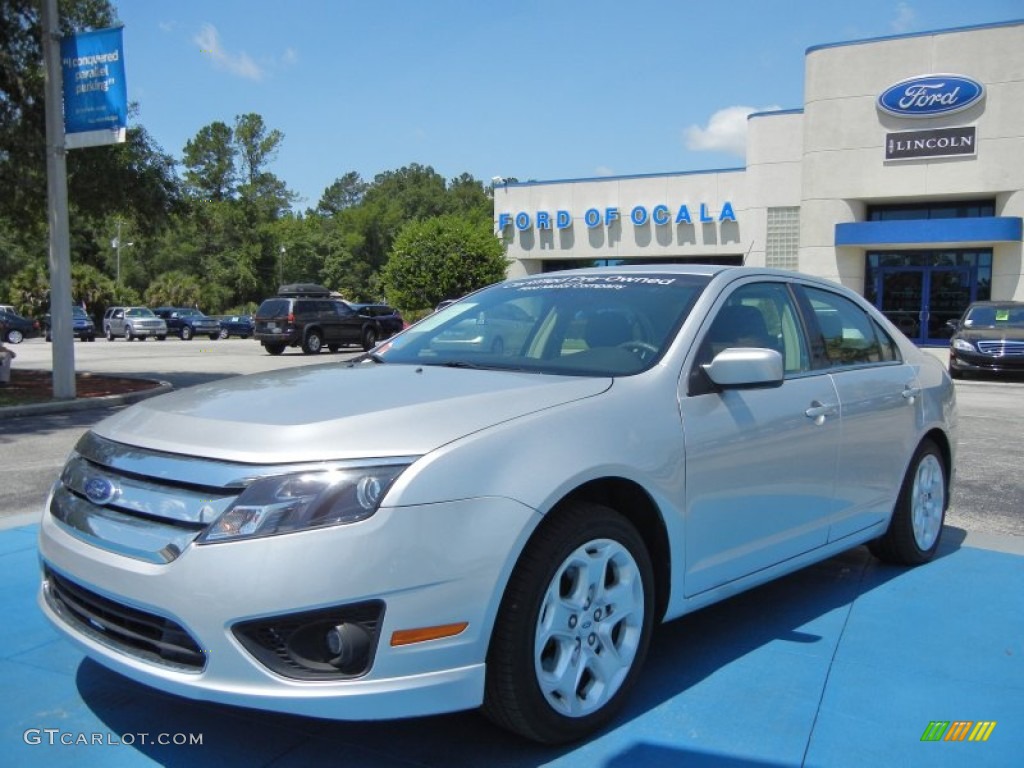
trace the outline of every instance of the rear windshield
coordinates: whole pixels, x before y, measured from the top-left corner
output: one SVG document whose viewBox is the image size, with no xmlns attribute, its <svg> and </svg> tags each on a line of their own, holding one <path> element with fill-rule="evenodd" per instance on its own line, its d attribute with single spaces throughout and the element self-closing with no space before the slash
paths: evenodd
<svg viewBox="0 0 1024 768">
<path fill-rule="evenodd" d="M 261 304 L 256 314 L 259 317 L 279 317 L 288 315 L 290 308 L 290 301 L 286 299 L 275 298 L 266 300 Z"/>
</svg>

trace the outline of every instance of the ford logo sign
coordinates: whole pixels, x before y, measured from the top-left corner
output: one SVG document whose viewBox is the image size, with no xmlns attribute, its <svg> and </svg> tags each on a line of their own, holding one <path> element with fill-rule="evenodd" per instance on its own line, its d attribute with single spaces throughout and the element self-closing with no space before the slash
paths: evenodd
<svg viewBox="0 0 1024 768">
<path fill-rule="evenodd" d="M 906 79 L 891 86 L 878 97 L 877 106 L 881 111 L 898 117 L 925 118 L 962 111 L 979 101 L 984 96 L 984 85 L 974 80 L 960 75 L 946 74 L 933 74 Z"/>
<path fill-rule="evenodd" d="M 86 481 L 84 488 L 84 492 L 87 498 L 93 503 L 99 506 L 106 505 L 115 499 L 119 494 L 119 489 L 114 483 L 107 479 L 102 477 L 92 477 Z"/>
</svg>

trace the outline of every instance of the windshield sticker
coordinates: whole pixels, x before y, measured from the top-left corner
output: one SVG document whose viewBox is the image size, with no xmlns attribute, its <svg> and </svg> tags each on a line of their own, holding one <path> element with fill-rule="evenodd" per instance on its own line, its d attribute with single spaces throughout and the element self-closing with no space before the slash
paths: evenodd
<svg viewBox="0 0 1024 768">
<path fill-rule="evenodd" d="M 550 289 L 586 289 L 621 290 L 628 287 L 637 286 L 671 286 L 678 280 L 674 277 L 654 276 L 644 276 L 613 274 L 614 275 L 578 276 L 536 278 L 508 283 L 507 287 L 513 290 L 524 291 L 532 291 Z"/>
<path fill-rule="evenodd" d="M 1010 313 L 1008 309 L 997 309 L 995 318 L 997 322 L 1008 322 Z"/>
</svg>

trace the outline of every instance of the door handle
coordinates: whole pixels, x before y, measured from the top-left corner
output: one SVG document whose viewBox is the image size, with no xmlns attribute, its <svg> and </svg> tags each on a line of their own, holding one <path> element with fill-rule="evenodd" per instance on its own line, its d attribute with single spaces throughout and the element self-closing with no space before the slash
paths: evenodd
<svg viewBox="0 0 1024 768">
<path fill-rule="evenodd" d="M 813 419 L 816 425 L 823 425 L 827 417 L 838 415 L 839 410 L 838 405 L 832 404 L 824 404 L 817 400 L 813 400 L 809 408 L 805 409 L 805 415 L 809 418 Z"/>
<path fill-rule="evenodd" d="M 913 404 L 918 396 L 921 394 L 921 389 L 908 383 L 904 388 L 901 394 L 904 399 L 908 401 L 909 404 Z"/>
</svg>

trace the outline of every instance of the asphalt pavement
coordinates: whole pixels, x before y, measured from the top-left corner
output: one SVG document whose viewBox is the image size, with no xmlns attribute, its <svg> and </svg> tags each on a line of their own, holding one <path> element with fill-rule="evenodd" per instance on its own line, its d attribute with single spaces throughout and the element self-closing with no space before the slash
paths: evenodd
<svg viewBox="0 0 1024 768">
<path fill-rule="evenodd" d="M 938 559 L 914 569 L 882 565 L 861 547 L 668 624 L 656 631 L 648 663 L 624 715 L 608 730 L 585 743 L 554 749 L 528 744 L 501 731 L 474 712 L 401 721 L 346 723 L 272 714 L 176 698 L 142 687 L 88 660 L 46 623 L 38 609 L 37 524 L 43 497 L 76 437 L 111 409 L 0 418 L 0 605 L 8 619 L 0 625 L 0 680 L 7 695 L 0 699 L 2 765 L 101 765 L 278 766 L 333 764 L 348 766 L 753 766 L 1017 766 L 1024 752 L 1024 485 L 1021 481 L 1024 383 L 981 380 L 957 383 L 961 428 L 957 484 Z M 185 386 L 207 378 L 271 367 L 338 360 L 340 356 L 270 358 L 240 339 L 212 343 L 213 354 L 170 339 L 159 353 L 156 344 L 75 344 L 81 368 L 121 374 L 133 372 Z M 18 348 L 20 364 L 44 357 L 45 348 L 29 340 Z"/>
</svg>

